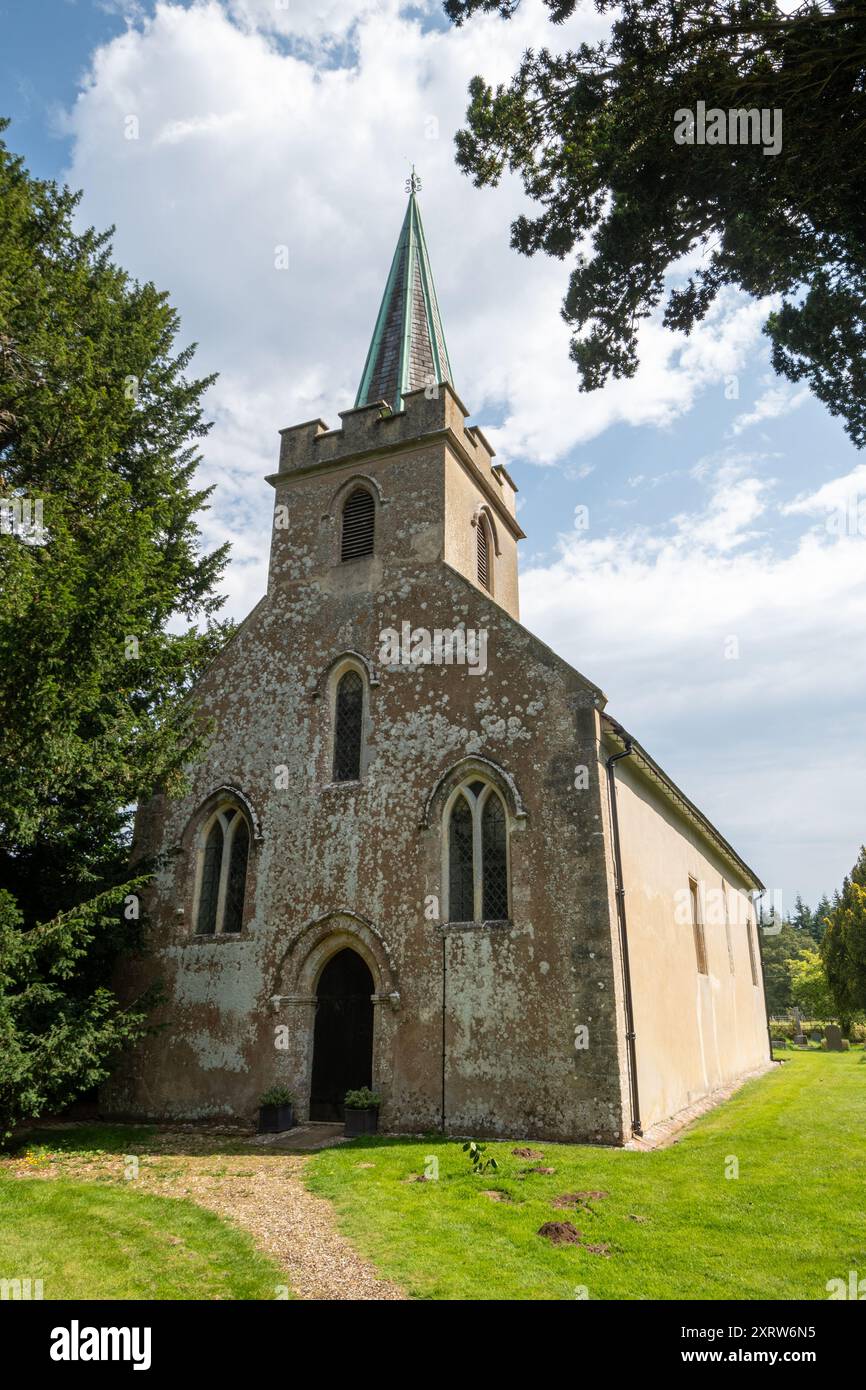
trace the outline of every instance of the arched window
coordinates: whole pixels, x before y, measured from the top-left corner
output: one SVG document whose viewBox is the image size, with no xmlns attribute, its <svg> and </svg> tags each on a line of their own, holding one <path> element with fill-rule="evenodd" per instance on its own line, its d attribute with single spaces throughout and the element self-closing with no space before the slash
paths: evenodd
<svg viewBox="0 0 866 1390">
<path fill-rule="evenodd" d="M 477 574 L 479 584 L 489 592 L 492 592 L 491 579 L 491 547 L 486 522 L 483 516 L 479 516 L 476 527 L 477 539 Z"/>
<path fill-rule="evenodd" d="M 250 836 L 246 816 L 235 806 L 228 803 L 218 809 L 203 827 L 198 846 L 196 928 L 196 934 L 238 933 L 242 930 Z"/>
<path fill-rule="evenodd" d="M 341 559 L 344 562 L 373 554 L 375 529 L 375 504 L 372 494 L 364 487 L 357 487 L 349 495 L 344 505 L 342 514 Z"/>
<path fill-rule="evenodd" d="M 505 920 L 508 916 L 507 833 L 504 807 L 500 798 L 495 792 L 491 792 L 484 801 L 481 813 L 483 916 L 484 920 Z"/>
<path fill-rule="evenodd" d="M 336 687 L 334 706 L 334 728 L 333 781 L 360 781 L 363 732 L 364 698 L 364 683 L 360 674 L 355 669 L 348 669 L 340 678 Z"/>
<path fill-rule="evenodd" d="M 455 921 L 470 921 L 475 919 L 474 896 L 473 847 L 473 819 L 471 807 L 462 793 L 452 807 L 448 831 L 449 839 L 449 918 Z"/>
<path fill-rule="evenodd" d="M 506 921 L 509 915 L 508 850 L 507 814 L 501 796 L 493 785 L 476 777 L 456 790 L 446 805 L 447 883 L 448 887 L 447 918 L 451 921 Z"/>
</svg>

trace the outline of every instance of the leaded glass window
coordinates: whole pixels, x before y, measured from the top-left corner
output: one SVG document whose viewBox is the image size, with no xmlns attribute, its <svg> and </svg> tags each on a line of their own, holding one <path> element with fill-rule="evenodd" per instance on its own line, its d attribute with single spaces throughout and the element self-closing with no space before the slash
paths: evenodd
<svg viewBox="0 0 866 1390">
<path fill-rule="evenodd" d="M 508 821 L 504 803 L 494 787 L 481 779 L 475 778 L 459 788 L 458 794 L 450 803 L 447 824 L 447 847 L 448 919 L 453 922 L 506 921 L 509 915 L 508 852 Z"/>
<path fill-rule="evenodd" d="M 473 815 L 467 800 L 461 795 L 452 809 L 449 827 L 449 915 L 452 921 L 471 921 L 475 919 L 474 894 Z"/>
<path fill-rule="evenodd" d="M 242 924 L 249 842 L 249 833 L 245 820 L 241 818 L 232 837 L 229 855 L 229 861 L 222 931 L 227 932 L 236 932 L 241 930 Z"/>
<path fill-rule="evenodd" d="M 220 808 L 206 825 L 199 844 L 196 922 L 197 934 L 237 933 L 242 930 L 250 839 L 250 832 L 246 817 L 234 806 L 228 805 Z"/>
<path fill-rule="evenodd" d="M 211 826 L 206 839 L 200 885 L 198 918 L 196 930 L 201 934 L 212 934 L 216 929 L 216 925 L 224 834 L 222 824 L 218 818 Z"/>
<path fill-rule="evenodd" d="M 333 777 L 335 782 L 360 780 L 363 727 L 364 687 L 361 676 L 355 670 L 349 670 L 340 679 L 337 686 L 335 701 Z"/>
<path fill-rule="evenodd" d="M 504 809 L 500 797 L 491 791 L 484 802 L 482 813 L 482 844 L 483 920 L 505 920 L 508 916 L 508 894 L 506 828 Z"/>
</svg>

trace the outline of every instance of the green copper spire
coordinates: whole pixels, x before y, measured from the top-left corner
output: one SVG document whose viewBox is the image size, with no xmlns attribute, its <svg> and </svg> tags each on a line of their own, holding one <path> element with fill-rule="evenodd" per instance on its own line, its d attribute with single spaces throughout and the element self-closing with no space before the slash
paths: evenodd
<svg viewBox="0 0 866 1390">
<path fill-rule="evenodd" d="M 416 194 L 421 183 L 413 169 L 406 186 L 410 196 L 355 403 L 357 407 L 385 400 L 395 411 L 401 410 L 405 393 L 422 387 L 451 380 L 451 371 Z"/>
</svg>

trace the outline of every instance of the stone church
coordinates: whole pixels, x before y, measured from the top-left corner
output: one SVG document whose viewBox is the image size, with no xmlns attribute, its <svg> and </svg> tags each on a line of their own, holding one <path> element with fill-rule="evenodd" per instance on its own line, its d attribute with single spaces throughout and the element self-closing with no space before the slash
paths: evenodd
<svg viewBox="0 0 866 1390">
<path fill-rule="evenodd" d="M 126 973 L 129 991 L 158 976 L 166 992 L 160 1029 L 124 1062 L 102 1097 L 106 1113 L 167 1119 L 252 1118 L 265 1088 L 287 1084 L 301 1119 L 339 1119 L 346 1089 L 368 1084 L 381 1094 L 381 1130 L 623 1143 L 768 1064 L 768 1040 L 754 900 L 762 885 L 731 845 L 607 710 L 604 692 L 519 622 L 517 487 L 456 394 L 413 178 L 408 205 L 354 405 L 334 428 L 317 418 L 281 430 L 267 592 L 201 680 L 196 693 L 211 739 L 182 799 L 155 796 L 136 817 L 135 854 L 158 856 L 160 867 L 148 898 L 151 952 Z"/>
</svg>

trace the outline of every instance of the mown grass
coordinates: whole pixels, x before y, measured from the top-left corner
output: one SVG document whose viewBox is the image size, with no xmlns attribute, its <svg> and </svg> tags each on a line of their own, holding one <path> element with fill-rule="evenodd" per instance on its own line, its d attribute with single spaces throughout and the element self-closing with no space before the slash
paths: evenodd
<svg viewBox="0 0 866 1390">
<path fill-rule="evenodd" d="M 334 1202 L 341 1228 L 384 1274 L 419 1299 L 479 1299 L 823 1299 L 827 1282 L 857 1268 L 866 1277 L 866 1055 L 860 1050 L 844 1054 L 785 1053 L 784 1065 L 744 1087 L 735 1097 L 703 1118 L 673 1146 L 650 1153 L 535 1143 L 544 1160 L 515 1159 L 512 1144 L 489 1144 L 484 1155 L 496 1157 L 499 1170 L 475 1176 L 459 1143 L 377 1137 L 321 1152 L 305 1168 L 310 1189 Z M 544 1222 L 568 1219 L 582 1232 L 582 1246 L 554 1246 L 536 1233 Z M 550 1205 L 555 1195 L 599 1189 L 609 1193 L 573 1213 Z M 407 1182 L 424 1171 L 429 1155 L 439 1160 L 437 1181 Z M 536 1163 L 555 1168 L 554 1174 L 522 1173 Z M 502 1192 L 510 1200 L 493 1202 L 486 1191 Z M 586 1245 L 609 1246 L 608 1255 L 588 1251 Z"/>
<path fill-rule="evenodd" d="M 188 1200 L 157 1196 L 103 1181 L 76 1181 L 62 1175 L 64 1156 L 79 1165 L 116 1153 L 121 1166 L 123 1153 L 135 1152 L 150 1131 L 109 1126 L 94 1126 L 83 1129 L 35 1133 L 18 1154 L 21 1162 L 35 1173 L 53 1163 L 61 1175 L 40 1177 L 0 1176 L 0 1279 L 42 1280 L 44 1299 L 273 1300 L 286 1281 L 285 1271 L 256 1248 L 250 1236 Z"/>
</svg>

